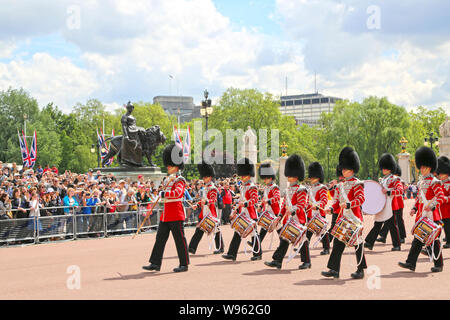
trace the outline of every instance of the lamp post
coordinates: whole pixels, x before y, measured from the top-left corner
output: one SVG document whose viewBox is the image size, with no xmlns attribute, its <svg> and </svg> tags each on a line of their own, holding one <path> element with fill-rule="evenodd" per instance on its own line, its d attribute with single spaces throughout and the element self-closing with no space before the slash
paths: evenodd
<svg viewBox="0 0 450 320">
<path fill-rule="evenodd" d="M 211 105 L 212 102 L 210 98 L 209 100 L 208 97 L 209 94 L 207 90 L 205 90 L 204 93 L 205 100 L 203 100 L 201 106 L 200 113 L 202 117 L 205 117 L 206 121 L 206 146 L 207 146 L 209 142 L 208 133 L 208 120 L 209 116 L 213 113 L 213 108 Z"/>
<path fill-rule="evenodd" d="M 100 157 L 100 150 L 98 144 L 92 144 L 90 149 L 91 153 L 95 153 L 97 150 L 97 162 L 98 166 L 96 167 L 100 167 L 101 163 L 100 162 L 101 155 Z M 106 149 L 102 148 L 102 152 L 106 151 L 104 150 Z M 103 165 L 102 166 L 103 168 Z"/>
<path fill-rule="evenodd" d="M 280 146 L 282 150 L 282 157 L 287 157 L 287 150 L 288 146 L 284 141 L 282 145 L 280 145 Z"/>
<path fill-rule="evenodd" d="M 402 149 L 401 153 L 406 153 L 406 148 L 408 141 L 405 137 L 402 137 L 402 138 L 399 142 L 402 148 Z"/>
<path fill-rule="evenodd" d="M 330 147 L 327 147 L 327 181 L 329 181 L 329 171 L 330 173 L 329 168 L 329 157 Z"/>
<path fill-rule="evenodd" d="M 427 142 L 430 143 L 431 150 L 433 147 L 433 143 L 438 142 L 438 138 L 437 137 L 433 137 L 434 133 L 432 132 L 431 132 L 427 135 L 429 135 L 429 138 L 424 138 L 424 145 L 427 145 Z"/>
</svg>

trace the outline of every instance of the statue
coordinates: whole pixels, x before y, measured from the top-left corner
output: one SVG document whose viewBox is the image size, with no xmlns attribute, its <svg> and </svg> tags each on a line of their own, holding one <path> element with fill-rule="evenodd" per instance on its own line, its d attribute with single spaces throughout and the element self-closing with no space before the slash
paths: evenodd
<svg viewBox="0 0 450 320">
<path fill-rule="evenodd" d="M 121 121 L 123 132 L 123 136 L 116 136 L 108 139 L 105 141 L 111 141 L 111 145 L 108 153 L 102 161 L 103 167 L 107 161 L 118 154 L 119 163 L 123 166 L 142 167 L 143 165 L 143 155 L 145 155 L 148 161 L 150 166 L 155 167 L 151 158 L 157 146 L 165 142 L 166 138 L 157 125 L 147 129 L 136 126 L 136 119 L 131 114 L 134 109 L 134 107 L 129 101 L 127 105 L 127 113 L 123 115 Z"/>
</svg>

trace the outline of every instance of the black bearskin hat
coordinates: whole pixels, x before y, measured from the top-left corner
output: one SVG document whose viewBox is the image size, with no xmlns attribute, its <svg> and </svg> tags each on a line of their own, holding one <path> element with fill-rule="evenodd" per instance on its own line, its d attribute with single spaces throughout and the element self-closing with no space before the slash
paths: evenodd
<svg viewBox="0 0 450 320">
<path fill-rule="evenodd" d="M 437 158 L 434 151 L 431 148 L 423 146 L 416 150 L 415 157 L 416 167 L 420 170 L 421 166 L 429 167 L 431 168 L 431 172 L 435 172 L 437 165 Z"/>
<path fill-rule="evenodd" d="M 324 179 L 324 171 L 322 165 L 318 162 L 314 162 L 310 164 L 308 168 L 308 176 L 310 179 L 313 178 L 319 178 L 320 183 L 323 183 Z"/>
<path fill-rule="evenodd" d="M 385 169 L 392 171 L 391 172 L 393 174 L 396 168 L 396 163 L 395 159 L 393 155 L 388 153 L 385 153 L 380 157 L 379 162 L 379 166 L 380 170 Z"/>
<path fill-rule="evenodd" d="M 297 177 L 299 181 L 303 181 L 305 176 L 305 167 L 304 163 L 302 159 L 299 155 L 295 154 L 293 154 L 287 159 L 285 164 L 284 175 L 287 177 Z"/>
<path fill-rule="evenodd" d="M 255 175 L 255 171 L 254 164 L 247 158 L 241 158 L 237 163 L 237 175 L 240 176 L 249 176 L 254 177 Z"/>
<path fill-rule="evenodd" d="M 204 161 L 203 162 L 197 165 L 198 170 L 201 178 L 208 177 L 215 177 L 215 171 L 212 165 L 209 164 Z"/>
<path fill-rule="evenodd" d="M 177 166 L 181 171 L 184 167 L 184 160 L 183 153 L 182 149 L 178 146 L 174 144 L 169 144 L 171 145 L 166 146 L 164 150 L 163 151 L 163 160 L 164 166 Z"/>
<path fill-rule="evenodd" d="M 260 167 L 258 171 L 258 175 L 259 175 L 261 179 L 271 178 L 275 180 L 276 176 L 275 170 L 274 169 L 271 165 L 271 163 L 270 161 L 266 161 L 266 162 L 261 163 Z"/>
<path fill-rule="evenodd" d="M 336 169 L 336 177 L 338 178 L 343 176 L 342 171 L 342 169 L 339 164 L 338 166 L 337 164 Z"/>
<path fill-rule="evenodd" d="M 341 152 L 339 156 L 339 164 L 342 169 L 344 169 L 353 170 L 354 174 L 358 174 L 360 167 L 360 162 L 358 154 L 350 147 L 345 147 Z"/>
<path fill-rule="evenodd" d="M 399 164 L 397 162 L 396 167 L 396 169 L 394 173 L 395 175 L 400 176 L 402 175 L 402 171 Z"/>
<path fill-rule="evenodd" d="M 450 175 L 450 161 L 446 156 L 442 156 L 438 158 L 438 163 L 436 171 L 437 174 L 445 174 Z"/>
</svg>

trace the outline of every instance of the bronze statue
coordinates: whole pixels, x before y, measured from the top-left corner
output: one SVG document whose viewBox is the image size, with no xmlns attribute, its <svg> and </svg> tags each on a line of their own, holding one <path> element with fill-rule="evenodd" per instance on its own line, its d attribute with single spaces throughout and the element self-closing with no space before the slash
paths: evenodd
<svg viewBox="0 0 450 320">
<path fill-rule="evenodd" d="M 130 114 L 134 111 L 134 107 L 129 101 L 127 105 L 127 113 L 123 115 L 121 121 L 123 132 L 123 136 L 117 136 L 107 139 L 111 141 L 111 145 L 108 153 L 102 161 L 103 167 L 107 161 L 118 154 L 118 159 L 121 166 L 126 166 L 139 167 L 143 166 L 143 155 L 145 155 L 148 161 L 150 166 L 154 167 L 154 165 L 151 158 L 157 146 L 165 142 L 166 138 L 158 125 L 146 129 L 136 126 L 136 118 Z"/>
</svg>

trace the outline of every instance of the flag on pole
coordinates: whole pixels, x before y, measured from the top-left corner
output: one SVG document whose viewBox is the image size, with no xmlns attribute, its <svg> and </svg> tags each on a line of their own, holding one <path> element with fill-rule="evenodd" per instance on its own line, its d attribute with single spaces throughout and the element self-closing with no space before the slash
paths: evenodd
<svg viewBox="0 0 450 320">
<path fill-rule="evenodd" d="M 180 149 L 183 149 L 183 146 L 182 141 L 179 134 L 176 126 L 174 126 L 174 140 L 176 145 L 180 147 Z"/>
<path fill-rule="evenodd" d="M 34 131 L 33 138 L 32 142 L 29 156 L 30 158 L 30 168 L 33 168 L 35 164 L 37 157 L 37 138 L 36 131 Z"/>
<path fill-rule="evenodd" d="M 24 143 L 24 141 L 21 137 L 19 133 L 19 131 L 17 131 L 19 140 L 22 157 L 23 168 L 28 166 L 29 159 L 30 159 L 26 145 L 26 139 Z"/>
<path fill-rule="evenodd" d="M 188 125 L 188 129 L 186 134 L 184 147 L 183 151 L 184 157 L 184 161 L 187 161 L 189 159 L 191 147 L 190 138 L 190 129 Z"/>
<path fill-rule="evenodd" d="M 110 158 L 106 164 L 108 166 L 109 166 L 113 163 L 114 159 L 114 157 Z M 107 150 L 107 154 L 109 152 L 109 148 L 110 147 L 106 146 L 106 142 L 105 145 L 105 149 Z M 112 132 L 111 137 L 114 137 L 115 136 L 114 129 L 112 129 Z M 105 155 L 106 157 L 106 154 Z"/>
</svg>

